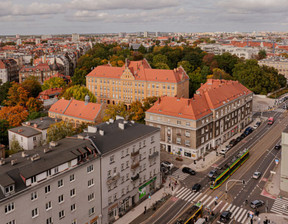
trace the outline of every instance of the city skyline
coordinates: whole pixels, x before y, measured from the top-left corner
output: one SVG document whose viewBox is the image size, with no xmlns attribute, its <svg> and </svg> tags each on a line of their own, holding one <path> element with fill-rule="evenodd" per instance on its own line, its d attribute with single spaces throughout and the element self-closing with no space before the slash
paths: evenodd
<svg viewBox="0 0 288 224">
<path fill-rule="evenodd" d="M 218 1 L 206 0 L 202 2 L 182 0 L 177 2 L 170 0 L 160 0 L 156 2 L 149 0 L 140 1 L 112 0 L 108 2 L 104 0 L 95 1 L 91 0 L 65 0 L 59 1 L 51 0 L 48 4 L 38 0 L 25 0 L 25 2 L 18 0 L 9 0 L 1 3 L 0 23 L 1 29 L 0 35 L 54 34 L 75 33 L 106 33 L 129 32 L 146 31 L 155 32 L 157 31 L 164 32 L 232 32 L 236 31 L 243 32 L 261 31 L 265 30 L 270 31 L 286 31 L 286 26 L 288 22 L 288 17 L 284 14 L 288 7 L 288 2 L 281 0 L 276 3 L 271 0 L 262 1 L 260 0 L 244 0 L 240 2 L 236 2 L 236 0 L 216 0 Z"/>
</svg>

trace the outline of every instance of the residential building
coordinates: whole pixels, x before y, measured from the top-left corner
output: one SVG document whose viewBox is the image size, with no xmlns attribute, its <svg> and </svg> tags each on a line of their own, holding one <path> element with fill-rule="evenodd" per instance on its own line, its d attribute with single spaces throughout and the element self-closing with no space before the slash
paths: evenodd
<svg viewBox="0 0 288 224">
<path fill-rule="evenodd" d="M 269 57 L 271 58 L 266 58 L 258 61 L 258 64 L 262 66 L 263 65 L 265 65 L 277 69 L 280 74 L 284 75 L 287 80 L 288 78 L 288 59 L 281 57 Z"/>
<path fill-rule="evenodd" d="M 191 159 L 198 159 L 204 156 L 208 150 L 214 149 L 227 140 L 244 129 L 244 127 L 252 121 L 252 103 L 253 93 L 237 81 L 225 80 L 218 80 L 208 79 L 206 83 L 199 88 L 193 98 L 189 99 L 165 96 L 160 98 L 146 113 L 146 124 L 152 126 L 161 128 L 161 139 L 160 141 L 162 149 L 174 154 L 178 154 Z"/>
<path fill-rule="evenodd" d="M 282 138 L 281 143 L 282 147 L 281 152 L 281 161 L 280 180 L 280 194 L 286 197 L 288 197 L 288 163 L 285 162 L 288 157 L 288 127 L 286 127 L 282 133 Z M 275 161 L 276 163 L 276 158 Z M 278 161 L 279 163 L 279 160 Z"/>
<path fill-rule="evenodd" d="M 87 133 L 83 133 L 83 137 L 89 135 L 89 137 L 101 154 L 101 167 L 102 211 L 102 223 L 110 223 L 123 215 L 134 206 L 145 199 L 159 188 L 161 183 L 160 172 L 160 130 L 157 128 L 136 123 L 132 121 L 125 121 L 122 119 L 118 119 L 92 127 L 88 127 Z"/>
<path fill-rule="evenodd" d="M 17 127 L 9 129 L 8 131 L 9 145 L 10 150 L 11 148 L 11 144 L 13 140 L 17 140 L 22 148 L 25 150 L 31 150 L 46 143 L 47 135 L 47 131 L 51 124 L 53 124 L 57 122 L 53 119 L 48 117 L 42 117 L 40 118 L 22 123 L 22 126 Z"/>
<path fill-rule="evenodd" d="M 80 38 L 79 34 L 75 33 L 73 33 L 72 36 L 72 42 L 77 42 L 81 39 Z"/>
<path fill-rule="evenodd" d="M 48 147 L 41 147 L 34 150 L 17 153 L 8 158 L 0 159 L 0 211 L 1 223 L 23 223 L 36 224 L 43 223 L 47 224 L 88 223 L 98 224 L 101 216 L 101 206 L 100 163 L 100 159 L 97 150 L 89 140 L 79 139 L 67 138 L 53 143 Z"/>
<path fill-rule="evenodd" d="M 48 116 L 52 118 L 61 119 L 64 121 L 68 121 L 72 123 L 76 126 L 80 125 L 82 123 L 100 123 L 102 120 L 105 107 L 102 104 L 89 102 L 90 99 L 88 95 L 85 97 L 85 101 L 82 101 L 73 99 L 69 100 L 61 99 L 52 105 L 48 112 Z"/>
<path fill-rule="evenodd" d="M 0 84 L 2 83 L 6 83 L 8 80 L 9 82 L 16 81 L 16 83 L 19 79 L 19 71 L 17 63 L 14 59 L 0 59 Z"/>
<path fill-rule="evenodd" d="M 108 104 L 116 104 L 123 101 L 127 106 L 128 105 L 137 100 L 141 101 L 145 98 L 155 96 L 159 97 L 163 95 L 183 97 L 189 97 L 189 78 L 185 71 L 181 66 L 173 70 L 156 69 L 152 69 L 146 59 L 139 61 L 132 61 L 126 60 L 125 64 L 121 67 L 112 67 L 110 64 L 98 66 L 86 76 L 86 86 L 96 97 L 98 102 L 105 102 Z"/>
</svg>

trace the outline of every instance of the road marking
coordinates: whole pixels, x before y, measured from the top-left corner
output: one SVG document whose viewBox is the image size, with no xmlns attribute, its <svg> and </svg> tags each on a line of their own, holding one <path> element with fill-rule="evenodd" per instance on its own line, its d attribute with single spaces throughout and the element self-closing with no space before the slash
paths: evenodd
<svg viewBox="0 0 288 224">
<path fill-rule="evenodd" d="M 241 213 L 243 209 L 244 208 L 240 208 L 239 212 L 235 215 L 235 219 L 236 221 L 238 217 Z"/>
<path fill-rule="evenodd" d="M 222 212 L 228 204 L 228 202 L 226 202 L 226 204 L 222 207 L 223 208 L 219 211 Z"/>
<path fill-rule="evenodd" d="M 248 211 L 245 210 L 245 212 L 243 212 L 243 214 L 241 218 L 242 218 L 241 224 L 242 223 L 244 223 L 247 218 L 248 220 L 247 213 L 248 215 Z"/>
<path fill-rule="evenodd" d="M 233 211 L 236 207 L 236 205 L 233 205 L 231 209 L 228 211 L 232 212 L 233 212 Z"/>
<path fill-rule="evenodd" d="M 209 207 L 210 207 L 211 204 L 215 202 L 215 200 L 211 200 L 211 202 L 206 206 Z"/>
<path fill-rule="evenodd" d="M 221 200 L 217 205 L 217 206 L 214 207 L 212 211 L 216 210 L 218 207 L 222 202 Z"/>
<path fill-rule="evenodd" d="M 232 217 L 234 217 L 236 213 L 240 208 L 241 207 L 236 207 L 231 216 Z"/>
<path fill-rule="evenodd" d="M 204 193 L 200 193 L 193 201 L 197 201 L 202 195 Z"/>
<path fill-rule="evenodd" d="M 197 192 L 190 200 L 191 204 L 192 203 L 194 198 L 195 198 L 200 194 L 201 195 L 203 193 Z"/>
<path fill-rule="evenodd" d="M 187 201 L 191 201 L 189 200 L 194 196 L 194 192 L 188 196 L 185 200 Z"/>
<path fill-rule="evenodd" d="M 199 203 L 201 200 L 202 204 L 204 200 L 208 195 L 204 195 L 203 197 L 199 199 Z"/>
<path fill-rule="evenodd" d="M 242 215 L 240 215 L 237 221 L 238 222 L 240 222 L 245 214 L 246 214 L 247 217 L 247 211 L 248 210 L 244 209 Z"/>
<path fill-rule="evenodd" d="M 183 187 L 177 191 L 176 194 L 178 194 L 184 190 L 185 189 L 187 188 Z"/>
<path fill-rule="evenodd" d="M 176 195 L 176 197 L 180 197 L 179 198 L 183 195 L 189 191 L 189 189 L 187 188 L 180 194 Z"/>
<path fill-rule="evenodd" d="M 210 200 L 212 196 L 209 196 L 205 201 L 205 202 L 202 203 L 205 204 Z"/>
<path fill-rule="evenodd" d="M 230 209 L 232 206 L 232 204 L 230 204 L 228 208 L 225 210 L 230 211 Z"/>
</svg>

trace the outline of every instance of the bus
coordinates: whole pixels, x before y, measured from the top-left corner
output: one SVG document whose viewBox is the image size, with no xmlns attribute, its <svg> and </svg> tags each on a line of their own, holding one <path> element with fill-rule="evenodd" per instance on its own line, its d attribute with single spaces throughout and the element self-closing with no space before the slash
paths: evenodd
<svg viewBox="0 0 288 224">
<path fill-rule="evenodd" d="M 268 120 L 268 125 L 272 125 L 274 122 L 274 118 L 273 117 L 269 117 Z"/>
<path fill-rule="evenodd" d="M 196 224 L 197 220 L 203 216 L 203 205 L 201 203 L 197 203 L 190 208 L 182 215 L 178 221 L 176 221 L 176 224 L 182 223 L 187 224 Z"/>
<path fill-rule="evenodd" d="M 225 169 L 212 183 L 210 186 L 211 189 L 216 189 L 222 185 L 243 163 L 247 162 L 246 161 L 249 157 L 249 150 L 245 148 L 245 149 L 241 151 L 235 156 L 234 156 L 230 162 L 224 165 L 224 169 Z"/>
</svg>

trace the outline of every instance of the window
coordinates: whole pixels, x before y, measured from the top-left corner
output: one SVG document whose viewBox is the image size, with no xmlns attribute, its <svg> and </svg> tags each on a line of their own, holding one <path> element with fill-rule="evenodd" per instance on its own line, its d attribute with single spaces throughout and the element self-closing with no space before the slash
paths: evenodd
<svg viewBox="0 0 288 224">
<path fill-rule="evenodd" d="M 7 214 L 9 212 L 13 211 L 15 207 L 14 202 L 12 202 L 7 205 L 5 205 L 5 213 Z"/>
<path fill-rule="evenodd" d="M 95 212 L 95 207 L 93 207 L 89 209 L 89 216 L 93 215 Z"/>
<path fill-rule="evenodd" d="M 111 204 L 112 202 L 112 197 L 110 195 L 108 198 L 108 204 Z"/>
<path fill-rule="evenodd" d="M 70 177 L 70 182 L 74 181 L 75 179 L 75 178 L 74 174 L 71 174 Z"/>
<path fill-rule="evenodd" d="M 32 201 L 37 199 L 37 192 L 32 192 L 31 195 L 31 199 Z"/>
<path fill-rule="evenodd" d="M 64 210 L 63 210 L 59 212 L 59 219 L 61 219 L 65 217 L 65 215 Z"/>
<path fill-rule="evenodd" d="M 176 138 L 176 142 L 177 144 L 181 144 L 181 138 Z"/>
<path fill-rule="evenodd" d="M 56 175 L 59 171 L 57 166 L 55 169 L 54 167 L 54 172 Z"/>
<path fill-rule="evenodd" d="M 32 176 L 34 177 L 31 177 L 31 183 L 35 183 L 36 181 L 36 176 Z"/>
<path fill-rule="evenodd" d="M 16 224 L 16 222 L 17 221 L 13 220 L 6 223 L 7 224 Z"/>
<path fill-rule="evenodd" d="M 52 217 L 50 217 L 46 219 L 46 224 L 52 224 L 53 222 Z"/>
<path fill-rule="evenodd" d="M 186 137 L 190 137 L 190 131 L 187 131 L 186 129 L 185 134 Z"/>
<path fill-rule="evenodd" d="M 108 178 L 111 177 L 111 170 L 108 170 L 107 174 Z"/>
<path fill-rule="evenodd" d="M 58 188 L 62 187 L 63 185 L 63 179 L 62 179 L 58 181 Z"/>
<path fill-rule="evenodd" d="M 73 189 L 70 190 L 70 196 L 73 197 L 76 195 L 76 191 L 74 187 Z"/>
<path fill-rule="evenodd" d="M 88 195 L 88 200 L 89 202 L 94 199 L 94 193 L 92 193 Z"/>
<path fill-rule="evenodd" d="M 121 166 L 121 171 L 125 170 L 124 169 L 124 163 L 122 163 Z"/>
<path fill-rule="evenodd" d="M 49 203 L 48 201 L 45 205 L 46 210 L 50 210 L 52 208 L 52 204 L 50 200 Z"/>
<path fill-rule="evenodd" d="M 74 219 L 71 224 L 77 224 L 77 219 Z"/>
<path fill-rule="evenodd" d="M 151 143 L 154 143 L 154 136 L 151 136 Z"/>
<path fill-rule="evenodd" d="M 185 144 L 186 146 L 190 146 L 190 141 L 189 140 L 185 140 Z"/>
<path fill-rule="evenodd" d="M 114 163 L 115 162 L 114 159 L 114 155 L 113 155 L 111 156 L 110 157 L 110 164 Z"/>
<path fill-rule="evenodd" d="M 90 187 L 94 185 L 94 181 L 95 180 L 91 179 L 89 180 L 88 181 L 88 187 Z"/>
<path fill-rule="evenodd" d="M 64 200 L 64 195 L 60 195 L 59 197 L 58 195 L 58 202 L 59 204 L 63 202 Z"/>
<path fill-rule="evenodd" d="M 113 172 L 115 174 L 117 170 L 117 167 L 114 167 Z"/>
<path fill-rule="evenodd" d="M 87 167 L 87 173 L 89 173 L 93 171 L 94 170 L 93 165 L 93 164 Z"/>
<path fill-rule="evenodd" d="M 36 208 L 32 210 L 32 218 L 34 218 L 38 216 L 39 215 L 38 212 L 38 208 Z"/>
<path fill-rule="evenodd" d="M 5 194 L 7 194 L 13 191 L 14 191 L 14 185 L 10 185 L 10 186 L 5 187 Z"/>
<path fill-rule="evenodd" d="M 190 122 L 186 122 L 186 126 L 190 126 Z"/>
<path fill-rule="evenodd" d="M 49 185 L 45 187 L 45 193 L 49 193 L 51 190 L 50 185 Z"/>
<path fill-rule="evenodd" d="M 177 120 L 177 124 L 180 125 L 181 125 L 181 121 Z"/>
<path fill-rule="evenodd" d="M 115 193 L 113 197 L 115 202 L 117 199 L 117 193 Z"/>
<path fill-rule="evenodd" d="M 126 161 L 126 168 L 130 167 L 129 166 L 129 161 Z"/>
<path fill-rule="evenodd" d="M 70 208 L 72 213 L 74 211 L 76 210 L 76 204 L 74 204 L 76 203 L 72 204 Z"/>
</svg>

